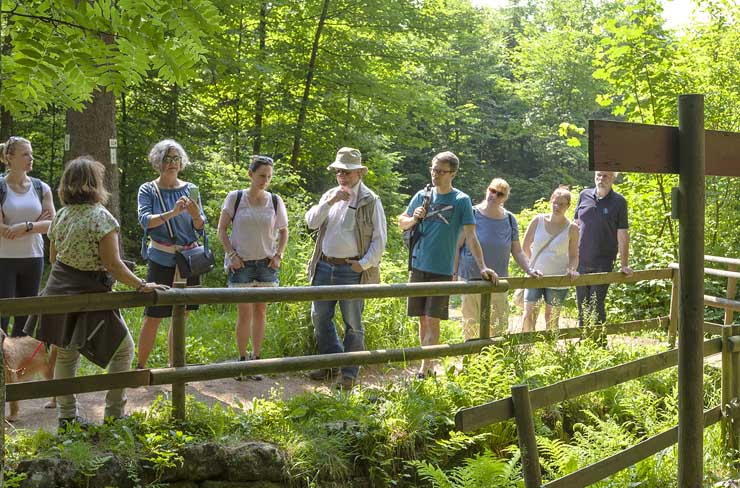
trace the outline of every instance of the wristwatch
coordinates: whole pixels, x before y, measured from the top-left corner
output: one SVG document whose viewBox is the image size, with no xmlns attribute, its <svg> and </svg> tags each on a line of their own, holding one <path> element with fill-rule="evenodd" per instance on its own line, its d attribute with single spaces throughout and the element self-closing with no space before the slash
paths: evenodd
<svg viewBox="0 0 740 488">
<path fill-rule="evenodd" d="M 25 222 L 26 232 L 30 232 L 33 228 L 34 226 L 33 222 Z"/>
</svg>

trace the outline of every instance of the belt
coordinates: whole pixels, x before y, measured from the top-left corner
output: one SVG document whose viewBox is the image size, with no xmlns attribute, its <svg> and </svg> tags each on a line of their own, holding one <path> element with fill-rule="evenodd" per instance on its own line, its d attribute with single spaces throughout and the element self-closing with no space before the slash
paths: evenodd
<svg viewBox="0 0 740 488">
<path fill-rule="evenodd" d="M 266 258 L 254 260 L 243 260 L 242 262 L 245 264 L 251 264 L 255 265 L 259 264 L 264 263 L 268 265 L 271 261 L 271 258 L 268 257 Z"/>
<path fill-rule="evenodd" d="M 358 256 L 345 258 L 339 258 L 331 257 L 327 256 L 322 253 L 321 258 L 324 261 L 332 265 L 347 265 L 349 260 L 357 260 L 361 259 Z"/>
<path fill-rule="evenodd" d="M 190 244 L 183 246 L 172 244 L 167 244 L 152 240 L 151 243 L 151 247 L 166 253 L 173 254 L 180 250 L 193 248 L 198 246 L 197 241 Z"/>
</svg>

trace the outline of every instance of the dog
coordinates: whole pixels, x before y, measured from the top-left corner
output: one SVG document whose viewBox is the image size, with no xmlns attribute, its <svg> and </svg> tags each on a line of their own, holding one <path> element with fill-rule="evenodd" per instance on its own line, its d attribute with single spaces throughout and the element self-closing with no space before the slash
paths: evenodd
<svg viewBox="0 0 740 488">
<path fill-rule="evenodd" d="M 44 379 L 51 380 L 53 376 L 57 353 L 56 347 L 52 346 L 50 350 L 41 342 L 31 337 L 9 337 L 0 329 L 0 343 L 1 341 L 4 360 L 5 385 L 18 382 L 27 381 L 40 374 Z M 5 418 L 9 423 L 18 419 L 19 401 L 10 401 L 10 414 Z M 45 408 L 56 408 L 56 400 L 54 396 L 45 406 Z"/>
</svg>

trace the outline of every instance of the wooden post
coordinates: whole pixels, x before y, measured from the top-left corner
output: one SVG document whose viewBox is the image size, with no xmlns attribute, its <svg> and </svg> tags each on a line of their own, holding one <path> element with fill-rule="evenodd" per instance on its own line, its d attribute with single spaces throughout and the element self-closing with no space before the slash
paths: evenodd
<svg viewBox="0 0 740 488">
<path fill-rule="evenodd" d="M 528 387 L 526 384 L 511 386 L 511 392 L 518 434 L 523 474 L 525 482 L 525 488 L 540 488 L 542 480 L 535 434 L 534 425 Z"/>
<path fill-rule="evenodd" d="M 491 305 L 491 293 L 482 293 L 480 297 L 479 338 L 481 339 L 490 338 L 490 327 Z"/>
<path fill-rule="evenodd" d="M 5 448 L 5 405 L 6 401 L 5 378 L 5 370 L 0 375 L 0 456 L 0 488 L 4 487 Z M 5 362 L 3 352 L 3 344 L 5 337 L 4 335 L 0 335 L 0 365 L 4 366 Z"/>
<path fill-rule="evenodd" d="M 730 347 L 729 339 L 732 335 L 732 326 L 724 326 L 722 330 L 722 353 L 721 358 L 722 362 L 721 393 L 721 404 L 722 412 L 727 413 L 729 404 L 733 401 L 735 387 L 733 375 L 733 367 L 732 358 L 735 354 L 731 352 Z M 721 423 L 722 431 L 722 438 L 728 451 L 735 448 L 732 426 L 733 420 L 725 415 Z"/>
<path fill-rule="evenodd" d="M 736 404 L 740 395 L 740 353 L 735 352 L 731 354 L 730 361 L 732 385 L 731 392 L 731 398 Z M 731 419 L 732 437 L 732 442 L 736 449 L 740 446 L 740 419 Z M 740 335 L 740 326 L 734 325 L 730 327 L 732 336 Z"/>
<path fill-rule="evenodd" d="M 172 362 L 171 366 L 175 368 L 185 366 L 185 330 L 186 320 L 185 315 L 186 309 L 186 305 L 173 305 L 172 318 Z M 185 383 L 180 382 L 172 383 L 172 392 L 173 414 L 174 418 L 181 421 L 185 420 Z M 185 287 L 185 282 L 175 282 L 174 287 L 179 289 Z"/>
<path fill-rule="evenodd" d="M 668 337 L 670 348 L 675 348 L 676 342 L 678 323 L 679 298 L 680 282 L 680 275 L 679 270 L 673 268 L 670 307 L 669 316 Z"/>
<path fill-rule="evenodd" d="M 680 291 L 678 331 L 679 342 L 678 391 L 679 422 L 678 429 L 678 486 L 685 488 L 701 488 L 703 479 L 703 356 L 702 352 L 704 311 L 703 297 L 704 293 L 704 272 L 703 268 L 704 246 L 705 164 L 704 95 L 681 95 L 678 100 L 679 132 L 679 256 Z"/>
<path fill-rule="evenodd" d="M 726 298 L 731 300 L 735 300 L 736 291 L 736 287 L 737 279 L 734 277 L 727 277 L 727 289 Z M 732 324 L 734 314 L 734 310 L 730 308 L 725 308 L 724 323 L 725 325 Z M 737 271 L 737 265 L 733 264 L 728 264 L 728 270 L 733 272 Z"/>
</svg>

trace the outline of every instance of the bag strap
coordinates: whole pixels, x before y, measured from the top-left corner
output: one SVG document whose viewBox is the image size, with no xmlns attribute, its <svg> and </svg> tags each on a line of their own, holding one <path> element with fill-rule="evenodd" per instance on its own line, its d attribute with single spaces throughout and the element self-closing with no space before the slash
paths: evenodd
<svg viewBox="0 0 740 488">
<path fill-rule="evenodd" d="M 567 222 L 565 226 L 556 234 L 551 236 L 548 240 L 543 247 L 541 247 L 537 253 L 534 258 L 530 263 L 530 267 L 534 267 L 535 264 L 538 258 L 545 249 L 551 244 L 554 239 L 558 237 L 570 226 L 570 222 Z M 537 221 L 542 220 L 544 226 L 544 216 L 540 215 Z M 539 226 L 539 221 L 538 224 Z"/>
<path fill-rule="evenodd" d="M 154 188 L 156 194 L 160 203 L 161 207 L 165 212 L 168 211 L 158 186 L 155 179 L 151 183 Z M 177 241 L 176 240 L 172 227 L 169 221 L 165 220 L 165 224 L 169 235 L 173 242 Z"/>
<path fill-rule="evenodd" d="M 271 197 L 273 206 L 274 213 L 277 214 L 278 199 L 276 194 L 275 193 L 271 193 Z"/>
<path fill-rule="evenodd" d="M 43 188 L 42 183 L 40 179 L 34 177 L 30 177 L 31 179 L 32 184 L 40 202 L 43 204 Z"/>
<path fill-rule="evenodd" d="M 7 192 L 7 183 L 3 174 L 1 177 L 0 175 L 0 205 L 4 204 Z"/>
<path fill-rule="evenodd" d="M 233 222 L 239 205 L 242 198 L 242 196 L 243 190 L 237 190 L 236 200 L 235 202 L 233 214 L 232 218 L 232 222 Z"/>
</svg>

